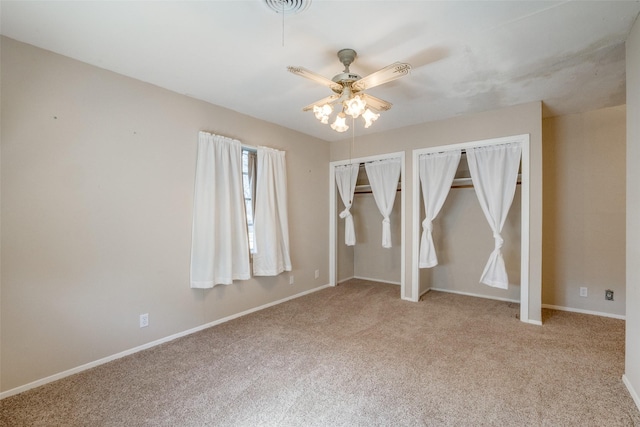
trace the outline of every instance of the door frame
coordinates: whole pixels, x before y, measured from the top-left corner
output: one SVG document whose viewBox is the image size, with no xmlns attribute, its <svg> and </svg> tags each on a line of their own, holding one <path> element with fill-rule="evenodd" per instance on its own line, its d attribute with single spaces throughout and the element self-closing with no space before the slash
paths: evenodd
<svg viewBox="0 0 640 427">
<path fill-rule="evenodd" d="M 413 189 L 412 200 L 413 204 L 412 269 L 411 300 L 417 302 L 420 296 L 419 291 L 420 274 L 419 263 L 419 250 L 421 227 L 420 213 L 421 203 L 419 172 L 419 155 L 429 153 L 440 152 L 477 147 L 497 145 L 513 142 L 518 142 L 522 143 L 521 168 L 521 255 L 520 294 L 520 321 L 528 323 L 537 323 L 529 321 L 529 275 L 530 255 L 529 251 L 530 229 L 530 134 L 525 134 L 489 139 L 425 148 L 413 150 L 412 158 L 413 172 L 412 181 Z"/>
<path fill-rule="evenodd" d="M 401 228 L 401 237 L 400 241 L 401 251 L 401 277 L 400 282 L 401 290 L 401 294 L 404 298 L 405 292 L 405 268 L 406 264 L 405 247 L 405 206 L 406 202 L 405 191 L 405 183 L 406 179 L 405 170 L 405 151 L 397 152 L 330 162 L 329 167 L 329 184 L 330 188 L 329 195 L 330 199 L 329 208 L 329 219 L 330 223 L 329 240 L 329 285 L 336 286 L 338 282 L 337 279 L 337 243 L 338 245 L 337 226 L 338 217 L 337 206 L 337 195 L 335 177 L 335 167 L 355 163 L 364 163 L 378 160 L 393 159 L 400 158 L 401 168 L 400 180 Z"/>
</svg>

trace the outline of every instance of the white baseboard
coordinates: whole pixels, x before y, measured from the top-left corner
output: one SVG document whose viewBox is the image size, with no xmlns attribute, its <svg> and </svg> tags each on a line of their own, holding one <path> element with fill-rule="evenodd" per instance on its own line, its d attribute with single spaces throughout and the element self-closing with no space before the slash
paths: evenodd
<svg viewBox="0 0 640 427">
<path fill-rule="evenodd" d="M 622 315 L 613 314 L 609 313 L 599 312 L 588 310 L 559 306 L 546 304 L 542 304 L 541 307 L 544 308 L 557 310 L 562 311 L 573 312 L 583 314 L 593 315 L 612 318 L 626 320 L 626 316 Z"/>
<path fill-rule="evenodd" d="M 419 294 L 417 298 L 408 298 L 404 296 L 401 297 L 401 299 L 407 301 L 416 303 L 421 301 L 422 296 L 431 290 L 430 288 L 428 289 Z"/>
<path fill-rule="evenodd" d="M 350 276 L 352 277 L 342 278 L 344 279 L 339 279 L 337 283 L 340 284 L 348 281 L 355 278 L 355 276 Z"/>
<path fill-rule="evenodd" d="M 501 301 L 515 303 L 519 304 L 521 301 L 507 298 L 496 297 L 479 294 L 472 293 L 453 290 L 438 288 L 432 287 L 428 290 L 434 291 L 443 292 L 462 295 L 488 299 Z"/>
<path fill-rule="evenodd" d="M 430 291 L 436 291 L 456 294 L 481 298 L 501 301 L 520 304 L 520 301 L 506 298 L 494 297 L 483 295 L 465 292 L 436 288 L 428 288 L 420 294 L 419 299 L 425 294 Z M 543 326 L 541 321 L 529 319 L 528 321 L 524 322 L 525 323 L 534 324 L 532 325 Z"/>
<path fill-rule="evenodd" d="M 375 282 L 391 284 L 396 285 L 401 285 L 401 282 L 397 281 L 391 281 L 383 280 L 376 278 L 371 278 L 359 276 L 355 276 L 352 278 L 357 279 L 371 281 Z"/>
<path fill-rule="evenodd" d="M 420 293 L 418 297 L 419 300 L 423 295 L 424 295 L 430 291 L 431 291 L 431 288 L 427 288 L 427 289 Z"/>
<path fill-rule="evenodd" d="M 627 388 L 630 394 L 639 410 L 640 410 L 640 397 L 633 387 L 629 380 L 627 376 L 623 374 L 622 379 L 623 382 Z"/>
<path fill-rule="evenodd" d="M 229 321 L 285 302 L 330 287 L 328 284 L 306 291 L 266 304 L 205 324 L 136 347 L 79 366 L 26 384 L 0 393 L 0 400 L 69 376 L 124 357 L 156 346 L 200 331 Z"/>
</svg>

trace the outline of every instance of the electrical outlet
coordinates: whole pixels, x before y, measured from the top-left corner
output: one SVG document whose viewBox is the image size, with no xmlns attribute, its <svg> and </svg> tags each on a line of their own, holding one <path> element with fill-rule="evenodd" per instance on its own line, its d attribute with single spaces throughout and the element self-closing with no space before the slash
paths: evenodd
<svg viewBox="0 0 640 427">
<path fill-rule="evenodd" d="M 294 276 L 292 275 L 290 276 L 289 277 L 289 284 L 292 285 L 294 284 Z"/>
<path fill-rule="evenodd" d="M 587 297 L 588 295 L 588 288 L 586 287 L 580 287 L 580 297 Z"/>
<path fill-rule="evenodd" d="M 318 279 L 319 277 L 319 270 L 315 270 L 315 279 Z"/>
<path fill-rule="evenodd" d="M 612 290 L 606 290 L 605 293 L 605 299 L 609 301 L 613 301 L 614 299 L 614 291 Z"/>
<path fill-rule="evenodd" d="M 139 317 L 139 324 L 140 328 L 146 327 L 149 326 L 149 314 L 147 313 L 143 314 L 142 313 Z"/>
</svg>

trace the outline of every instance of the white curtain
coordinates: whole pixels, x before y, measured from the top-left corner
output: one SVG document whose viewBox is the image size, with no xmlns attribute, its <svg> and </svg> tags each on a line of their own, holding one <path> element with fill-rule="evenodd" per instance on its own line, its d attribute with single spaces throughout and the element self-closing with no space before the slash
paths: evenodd
<svg viewBox="0 0 640 427">
<path fill-rule="evenodd" d="M 255 238 L 255 252 L 253 258 L 253 271 L 255 276 L 275 276 L 284 271 L 291 271 L 287 206 L 287 186 L 285 152 L 265 147 L 259 147 L 257 153 L 257 181 L 254 224 Z"/>
<path fill-rule="evenodd" d="M 421 238 L 419 257 L 419 268 L 430 268 L 438 265 L 438 261 L 434 245 L 432 234 L 432 222 L 440 211 L 449 193 L 461 156 L 461 150 L 452 150 L 448 152 L 424 154 L 419 156 L 419 175 L 421 183 L 425 214 L 425 218 L 422 224 L 423 230 Z"/>
<path fill-rule="evenodd" d="M 350 212 L 353 200 L 359 169 L 359 163 L 354 163 L 335 167 L 335 180 L 340 196 L 345 208 L 340 214 L 339 217 L 345 220 L 345 244 L 348 246 L 353 246 L 356 242 L 353 218 Z"/>
<path fill-rule="evenodd" d="M 472 148 L 467 150 L 467 159 L 471 176 L 479 202 L 493 232 L 495 247 L 489 258 L 481 277 L 480 282 L 490 286 L 504 289 L 508 289 L 508 278 L 501 250 L 504 242 L 501 236 L 501 232 L 514 197 L 521 154 L 521 143 L 511 143 L 504 145 Z"/>
<path fill-rule="evenodd" d="M 383 216 L 382 241 L 382 246 L 387 249 L 392 247 L 389 215 L 392 211 L 396 195 L 401 169 L 401 161 L 399 157 L 393 159 L 389 159 L 365 163 L 365 167 L 375 201 L 378 208 Z"/>
<path fill-rule="evenodd" d="M 197 153 L 191 252 L 190 279 L 192 288 L 210 288 L 217 284 L 229 285 L 235 280 L 246 280 L 250 278 L 250 265 L 246 219 L 243 194 L 241 142 L 200 131 Z"/>
</svg>

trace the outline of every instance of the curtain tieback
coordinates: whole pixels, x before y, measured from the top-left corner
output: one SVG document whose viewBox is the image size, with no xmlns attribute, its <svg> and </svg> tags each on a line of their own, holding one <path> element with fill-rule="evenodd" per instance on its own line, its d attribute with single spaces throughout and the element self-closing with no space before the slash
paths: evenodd
<svg viewBox="0 0 640 427">
<path fill-rule="evenodd" d="M 381 222 L 388 224 L 390 224 L 390 218 L 388 217 L 384 217 L 383 221 Z"/>
<path fill-rule="evenodd" d="M 499 250 L 502 248 L 504 241 L 500 233 L 498 232 L 494 232 L 493 235 L 495 242 L 495 250 Z"/>
<path fill-rule="evenodd" d="M 427 219 L 426 219 L 422 222 L 422 226 L 425 232 L 427 232 L 431 233 L 433 229 L 433 224 L 431 220 Z"/>
<path fill-rule="evenodd" d="M 350 212 L 349 208 L 344 209 L 339 215 L 339 217 L 343 219 L 348 217 L 352 216 Z"/>
</svg>

